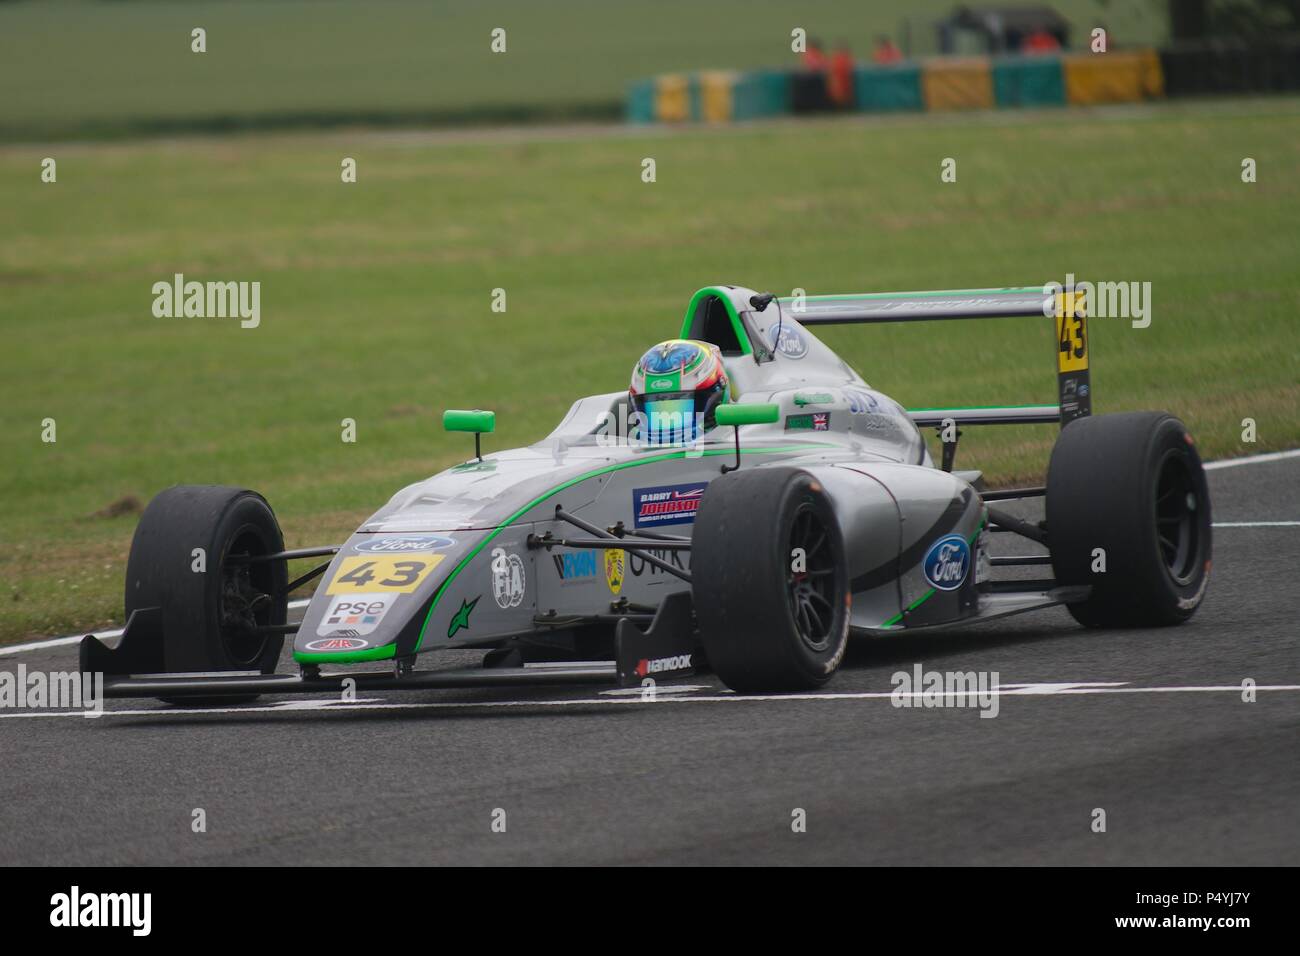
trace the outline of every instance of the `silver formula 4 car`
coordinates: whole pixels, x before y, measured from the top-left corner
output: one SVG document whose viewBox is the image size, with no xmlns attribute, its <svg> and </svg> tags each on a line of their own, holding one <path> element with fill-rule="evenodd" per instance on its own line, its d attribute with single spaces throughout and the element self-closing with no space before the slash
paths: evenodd
<svg viewBox="0 0 1300 956">
<path fill-rule="evenodd" d="M 639 362 L 631 391 L 581 397 L 549 436 L 529 447 L 480 455 L 480 436 L 494 428 L 490 411 L 447 412 L 446 427 L 474 433 L 475 457 L 398 492 L 342 545 L 289 551 L 266 500 L 247 489 L 181 485 L 158 494 L 139 521 L 128 562 L 125 635 L 115 648 L 87 636 L 81 646 L 82 670 L 107 674 L 107 695 L 229 701 L 261 693 L 336 692 L 347 677 L 363 689 L 600 682 L 628 686 L 709 668 L 738 693 L 819 687 L 835 673 L 851 635 L 898 635 L 1060 605 L 1088 626 L 1154 626 L 1185 622 L 1204 598 L 1211 558 L 1210 502 L 1199 456 L 1182 422 L 1163 412 L 1092 416 L 1085 303 L 1069 292 L 1014 289 L 780 299 L 739 287 L 718 286 L 695 293 L 679 334 Z M 819 325 L 1005 316 L 1056 318 L 1058 405 L 907 410 L 866 382 L 808 330 Z M 1061 422 L 1044 487 L 985 491 L 979 472 L 953 470 L 958 435 L 965 426 Z M 482 648 L 482 665 L 451 669 L 417 668 L 421 655 L 452 648 Z M 288 594 L 317 576 L 322 578 L 300 624 L 287 624 Z M 672 407 L 687 413 L 672 433 L 647 431 L 644 412 Z M 1035 556 L 998 555 L 1007 532 L 1037 542 Z M 315 555 L 329 560 L 295 582 L 288 579 L 288 560 Z M 1045 520 L 1029 520 L 1008 503 L 1045 496 Z M 274 674 L 287 634 L 300 673 Z M 944 455 L 936 467 L 920 428 L 938 428 Z"/>
</svg>

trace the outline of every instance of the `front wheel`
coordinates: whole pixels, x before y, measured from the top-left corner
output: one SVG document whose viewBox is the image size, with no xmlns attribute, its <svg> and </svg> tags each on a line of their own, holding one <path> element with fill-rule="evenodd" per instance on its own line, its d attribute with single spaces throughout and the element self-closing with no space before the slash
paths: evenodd
<svg viewBox="0 0 1300 956">
<path fill-rule="evenodd" d="M 1052 562 L 1060 585 L 1091 585 L 1089 599 L 1067 605 L 1078 622 L 1093 627 L 1163 626 L 1181 623 L 1192 617 L 1204 598 L 1211 566 L 1211 508 L 1207 482 L 1199 455 L 1183 422 L 1164 412 L 1137 412 L 1077 419 L 1061 431 L 1050 459 L 1046 497 L 1046 517 Z"/>
<path fill-rule="evenodd" d="M 283 536 L 271 508 L 262 496 L 245 489 L 219 486 L 176 486 L 160 492 L 145 510 L 135 532 L 128 561 L 125 600 L 127 617 L 136 609 L 160 607 L 164 639 L 163 660 L 167 672 L 273 671 L 280 655 L 287 612 L 287 562 L 257 558 L 283 551 Z"/>
<path fill-rule="evenodd" d="M 758 468 L 732 473 L 711 482 L 700 504 L 692 537 L 693 598 L 705 655 L 722 682 L 740 693 L 813 689 L 828 681 L 839 665 L 847 645 L 849 616 L 848 582 L 843 539 L 834 511 L 820 483 L 805 471 L 788 468 Z"/>
</svg>

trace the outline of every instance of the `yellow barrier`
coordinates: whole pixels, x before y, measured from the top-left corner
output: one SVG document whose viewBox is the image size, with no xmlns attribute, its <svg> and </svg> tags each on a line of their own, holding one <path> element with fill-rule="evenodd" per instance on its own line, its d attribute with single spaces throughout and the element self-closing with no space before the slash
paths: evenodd
<svg viewBox="0 0 1300 956">
<path fill-rule="evenodd" d="M 654 109 L 655 119 L 661 122 L 685 122 L 691 118 L 690 112 L 689 78 L 685 75 L 673 74 L 657 76 L 655 83 L 655 104 Z"/>
<path fill-rule="evenodd" d="M 1147 98 L 1163 96 L 1163 76 L 1158 55 L 1154 50 L 1118 51 L 1101 54 L 1078 54 L 1067 56 L 1064 61 L 1067 101 L 1075 106 L 1137 101 Z"/>
<path fill-rule="evenodd" d="M 921 76 L 923 98 L 926 110 L 956 110 L 993 108 L 995 101 L 990 60 L 982 57 L 956 58 L 929 59 L 923 63 Z"/>
<path fill-rule="evenodd" d="M 733 89 L 738 75 L 731 71 L 710 71 L 699 73 L 701 109 L 701 119 L 707 122 L 729 122 L 733 117 Z"/>
</svg>

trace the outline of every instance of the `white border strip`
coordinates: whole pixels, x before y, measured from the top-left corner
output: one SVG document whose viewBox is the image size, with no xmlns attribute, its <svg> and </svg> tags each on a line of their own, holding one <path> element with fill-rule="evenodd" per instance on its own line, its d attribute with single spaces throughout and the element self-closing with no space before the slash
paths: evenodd
<svg viewBox="0 0 1300 956">
<path fill-rule="evenodd" d="M 1208 471 L 1254 464 L 1264 463 L 1300 457 L 1300 448 L 1286 451 L 1266 453 L 1204 463 L 1203 468 Z"/>
<path fill-rule="evenodd" d="M 37 650 L 79 643 L 85 635 L 74 635 L 9 646 L 0 647 L 0 656 L 11 655 L 33 650 Z M 121 637 L 124 628 L 118 628 L 109 630 L 89 633 L 93 636 L 101 639 Z M 289 610 L 304 608 L 310 603 L 309 599 L 300 599 L 288 603 Z"/>
<path fill-rule="evenodd" d="M 101 712 L 81 710 L 24 710 L 0 711 L 0 720 L 34 718 L 162 717 L 169 720 L 181 716 L 242 715 L 275 713 L 334 712 L 451 711 L 506 709 L 560 709 L 608 706 L 655 706 L 693 704 L 735 704 L 888 700 L 901 696 L 892 691 L 869 692 L 742 695 L 726 693 L 704 696 L 668 695 L 645 701 L 639 697 L 613 697 L 515 700 L 346 703 L 337 698 L 312 701 L 287 701 L 275 704 L 222 707 L 179 707 L 159 705 L 152 708 L 106 709 Z M 1014 689 L 989 690 L 991 696 L 1019 698 L 1117 694 L 1243 694 L 1242 684 L 1197 686 L 1137 687 L 1109 683 L 1086 685 L 1014 685 Z M 978 693 L 946 692 L 947 707 L 977 709 Z M 1279 684 L 1254 686 L 1256 692 L 1300 692 L 1300 684 Z M 904 695 L 921 702 L 926 698 L 923 690 Z"/>
</svg>

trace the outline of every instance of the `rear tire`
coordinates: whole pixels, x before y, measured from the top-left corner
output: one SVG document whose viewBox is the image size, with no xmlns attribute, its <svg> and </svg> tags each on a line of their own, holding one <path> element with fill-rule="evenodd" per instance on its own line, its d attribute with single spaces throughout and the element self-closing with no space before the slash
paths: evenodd
<svg viewBox="0 0 1300 956">
<path fill-rule="evenodd" d="M 753 468 L 711 481 L 698 509 L 692 540 L 692 585 L 695 611 L 706 656 L 712 669 L 727 686 L 740 693 L 805 690 L 822 686 L 837 670 L 847 644 L 849 616 L 848 578 L 842 535 L 831 504 L 820 484 L 808 473 L 792 468 Z M 794 548 L 805 550 L 803 570 L 795 571 Z"/>
<path fill-rule="evenodd" d="M 271 508 L 261 496 L 246 489 L 218 486 L 175 486 L 158 494 L 146 509 L 135 532 L 128 562 L 125 603 L 127 617 L 137 608 L 161 607 L 165 666 L 168 673 L 219 671 L 274 672 L 284 641 L 284 634 L 259 633 L 256 628 L 284 624 L 287 617 L 287 565 L 283 560 L 248 564 L 235 559 L 240 555 L 262 555 L 283 551 L 283 536 Z M 242 695 L 208 699 L 180 698 L 168 702 L 187 703 L 254 699 Z M 205 571 L 195 571 L 196 549 L 202 549 Z"/>
<path fill-rule="evenodd" d="M 1053 566 L 1060 585 L 1092 585 L 1090 599 L 1067 606 L 1076 620 L 1089 627 L 1130 627 L 1174 625 L 1188 620 L 1199 607 L 1207 587 L 1212 555 L 1210 498 L 1201 460 L 1183 423 L 1165 412 L 1138 412 L 1076 419 L 1061 432 L 1050 459 L 1046 498 L 1046 521 Z M 1095 571 L 1097 549 L 1104 551 L 1105 572 Z"/>
</svg>

